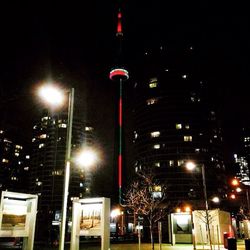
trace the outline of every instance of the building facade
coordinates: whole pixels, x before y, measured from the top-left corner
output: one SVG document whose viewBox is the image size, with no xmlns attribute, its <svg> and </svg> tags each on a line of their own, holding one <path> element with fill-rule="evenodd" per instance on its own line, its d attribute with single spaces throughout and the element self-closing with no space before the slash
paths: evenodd
<svg viewBox="0 0 250 250">
<path fill-rule="evenodd" d="M 208 199 L 214 196 L 224 197 L 226 188 L 225 169 L 222 153 L 222 138 L 221 131 L 216 114 L 216 108 L 213 104 L 213 96 L 209 100 L 209 89 L 204 80 L 200 75 L 199 69 L 195 68 L 195 56 L 193 46 L 183 47 L 178 50 L 162 46 L 158 48 L 145 53 L 134 84 L 134 137 L 133 139 L 135 152 L 134 163 L 135 172 L 144 167 L 153 169 L 157 176 L 167 185 L 168 199 L 170 200 L 187 203 L 193 202 L 196 209 L 204 207 L 204 200 L 202 184 L 201 164 L 204 164 L 205 168 Z M 197 168 L 192 174 L 186 170 L 185 165 L 188 161 L 192 161 L 197 164 Z"/>
<path fill-rule="evenodd" d="M 30 166 L 30 156 L 25 151 L 23 146 L 15 142 L 4 130 L 0 130 L 0 191 L 7 191 L 5 190 L 16 192 L 28 192 L 28 187 L 27 183 Z"/>
<path fill-rule="evenodd" d="M 32 155 L 30 181 L 30 192 L 39 195 L 38 210 L 42 213 L 53 213 L 53 216 L 59 215 L 62 205 L 65 162 L 67 126 L 67 114 L 62 113 L 51 115 L 45 115 L 41 117 L 40 121 L 35 124 L 33 128 L 32 150 Z M 78 197 L 88 196 L 91 192 L 91 173 L 81 168 L 72 160 L 70 177 L 69 194 L 69 200 Z M 81 148 L 91 146 L 94 142 L 94 138 L 93 127 L 89 126 L 83 121 L 75 116 L 73 121 L 72 138 L 72 159 Z"/>
</svg>

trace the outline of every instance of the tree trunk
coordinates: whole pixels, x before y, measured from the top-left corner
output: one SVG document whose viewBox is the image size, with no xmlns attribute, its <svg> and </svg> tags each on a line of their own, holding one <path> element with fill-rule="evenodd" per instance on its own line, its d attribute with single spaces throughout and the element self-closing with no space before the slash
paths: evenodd
<svg viewBox="0 0 250 250">
<path fill-rule="evenodd" d="M 151 219 L 149 223 L 150 225 L 150 236 L 151 242 L 152 250 L 154 250 L 154 244 L 153 231 L 153 227 Z"/>
</svg>

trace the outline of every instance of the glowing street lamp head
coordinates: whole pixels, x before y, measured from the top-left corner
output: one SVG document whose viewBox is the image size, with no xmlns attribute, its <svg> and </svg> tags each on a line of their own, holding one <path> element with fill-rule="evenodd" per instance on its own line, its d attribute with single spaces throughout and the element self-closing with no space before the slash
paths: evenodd
<svg viewBox="0 0 250 250">
<path fill-rule="evenodd" d="M 219 203 L 220 201 L 219 197 L 216 196 L 212 198 L 212 201 L 215 203 Z"/>
<path fill-rule="evenodd" d="M 239 184 L 239 183 L 238 179 L 234 178 L 231 183 L 233 186 L 238 186 Z"/>
<path fill-rule="evenodd" d="M 38 91 L 38 94 L 41 98 L 43 100 L 50 105 L 55 107 L 60 106 L 63 104 L 64 100 L 64 95 L 63 91 L 56 87 L 50 84 L 46 84 L 48 85 L 41 86 Z"/>
<path fill-rule="evenodd" d="M 189 162 L 186 163 L 186 168 L 191 171 L 192 170 L 194 170 L 196 166 L 194 162 L 189 161 Z"/>
<path fill-rule="evenodd" d="M 121 213 L 120 209 L 118 208 L 113 210 L 112 210 L 110 215 L 112 219 L 113 218 L 114 218 L 120 215 Z"/>
<path fill-rule="evenodd" d="M 85 167 L 89 167 L 95 164 L 97 160 L 97 156 L 95 152 L 89 149 L 87 149 L 83 151 L 79 153 L 79 154 L 76 159 L 76 163 L 77 163 L 81 166 Z"/>
</svg>

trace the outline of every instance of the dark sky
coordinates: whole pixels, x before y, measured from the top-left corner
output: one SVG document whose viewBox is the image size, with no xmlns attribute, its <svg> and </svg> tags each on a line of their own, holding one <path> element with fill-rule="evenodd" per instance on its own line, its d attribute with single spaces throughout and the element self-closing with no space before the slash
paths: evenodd
<svg viewBox="0 0 250 250">
<path fill-rule="evenodd" d="M 1 126 L 7 125 L 17 126 L 28 135 L 37 111 L 41 107 L 37 104 L 33 94 L 33 86 L 50 76 L 68 86 L 76 87 L 77 95 L 81 97 L 88 117 L 93 120 L 100 134 L 107 136 L 106 131 L 113 128 L 115 116 L 115 98 L 117 91 L 115 84 L 108 80 L 108 73 L 113 64 L 116 51 L 116 39 L 115 34 L 117 9 L 119 1 L 102 1 L 93 0 L 80 2 L 81 4 L 60 2 L 46 5 L 43 1 L 34 5 L 26 4 L 1 4 L 0 25 L 1 38 L 0 47 L 0 108 L 2 116 Z M 221 1 L 215 5 L 209 1 L 202 1 L 198 4 L 190 1 L 142 1 L 130 0 L 122 2 L 124 21 L 124 52 L 129 69 L 134 69 L 136 60 L 150 44 L 186 43 L 193 46 L 200 60 L 202 72 L 206 81 L 211 85 L 215 95 L 220 97 L 219 104 L 228 142 L 232 139 L 230 151 L 236 150 L 236 133 L 242 125 L 250 119 L 248 87 L 249 79 L 249 19 L 242 3 L 234 2 L 233 6 L 227 2 Z M 131 71 L 131 80 L 128 85 L 132 83 L 136 73 Z"/>
</svg>

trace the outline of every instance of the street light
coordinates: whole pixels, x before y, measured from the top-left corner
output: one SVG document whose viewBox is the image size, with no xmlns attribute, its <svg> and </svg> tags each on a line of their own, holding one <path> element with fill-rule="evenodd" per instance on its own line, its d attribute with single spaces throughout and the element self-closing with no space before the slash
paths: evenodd
<svg viewBox="0 0 250 250">
<path fill-rule="evenodd" d="M 80 151 L 76 157 L 75 161 L 78 165 L 83 167 L 87 167 L 87 168 L 93 165 L 97 160 L 97 156 L 96 152 L 91 149 L 83 149 L 81 152 Z"/>
<path fill-rule="evenodd" d="M 249 196 L 249 192 L 248 187 L 247 187 L 244 185 L 243 184 L 241 189 L 240 184 L 240 182 L 235 176 L 231 182 L 232 186 L 236 187 L 235 188 L 235 191 L 238 193 L 242 192 L 244 190 L 246 194 L 247 208 L 249 212 L 250 209 Z"/>
<path fill-rule="evenodd" d="M 59 250 L 64 250 L 65 236 L 66 221 L 67 209 L 68 191 L 69 187 L 70 169 L 71 150 L 72 130 L 73 119 L 74 97 L 74 88 L 71 88 L 68 92 L 67 90 L 68 96 L 68 113 L 67 126 L 66 149 L 65 168 L 64 179 L 63 196 L 62 207 L 62 211 L 61 226 L 59 244 Z M 40 88 L 38 93 L 41 98 L 49 104 L 54 106 L 58 106 L 62 105 L 64 98 L 64 93 L 61 89 L 57 88 L 50 84 L 43 86 Z"/>
<path fill-rule="evenodd" d="M 212 246 L 210 230 L 209 219 L 209 212 L 207 196 L 206 180 L 205 177 L 205 168 L 204 164 L 201 164 L 202 179 L 203 185 L 203 190 L 205 205 L 206 221 L 208 232 L 208 238 L 210 246 L 210 249 L 212 250 Z M 187 162 L 186 164 L 186 168 L 189 170 L 193 170 L 196 166 L 197 165 L 193 162 Z"/>
</svg>

